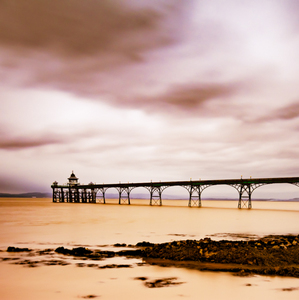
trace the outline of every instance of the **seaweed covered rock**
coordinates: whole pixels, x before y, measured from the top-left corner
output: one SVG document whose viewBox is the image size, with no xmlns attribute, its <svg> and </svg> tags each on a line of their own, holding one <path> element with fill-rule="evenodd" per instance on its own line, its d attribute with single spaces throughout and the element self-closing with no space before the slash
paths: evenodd
<svg viewBox="0 0 299 300">
<path fill-rule="evenodd" d="M 63 247 L 59 247 L 54 251 L 57 253 L 63 254 L 65 255 L 82 256 L 87 256 L 91 254 L 92 252 L 92 251 L 83 247 L 74 248 L 71 250 Z"/>
<path fill-rule="evenodd" d="M 195 261 L 212 263 L 233 264 L 237 264 L 246 266 L 273 267 L 287 267 L 295 265 L 299 266 L 299 236 L 269 236 L 261 239 L 248 241 L 230 241 L 224 240 L 218 241 L 214 241 L 210 239 L 194 240 L 177 241 L 166 243 L 152 245 L 143 249 L 143 257 L 148 258 L 155 258 L 179 261 Z M 284 273 L 282 268 L 274 272 Z"/>
</svg>

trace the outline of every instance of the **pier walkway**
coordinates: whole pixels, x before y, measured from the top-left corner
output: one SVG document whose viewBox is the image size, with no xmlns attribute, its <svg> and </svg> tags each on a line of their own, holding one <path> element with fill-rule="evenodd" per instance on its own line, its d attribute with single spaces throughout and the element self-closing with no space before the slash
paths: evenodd
<svg viewBox="0 0 299 300">
<path fill-rule="evenodd" d="M 254 190 L 263 185 L 285 183 L 291 184 L 299 187 L 299 177 L 264 178 L 235 179 L 213 180 L 203 180 L 152 182 L 126 183 L 105 184 L 91 183 L 87 185 L 82 185 L 78 183 L 78 179 L 72 171 L 72 175 L 68 178 L 69 182 L 63 185 L 59 185 L 56 181 L 51 185 L 53 192 L 53 202 L 95 203 L 106 203 L 106 193 L 108 189 L 116 189 L 118 192 L 119 204 L 130 204 L 130 195 L 133 189 L 141 187 L 147 189 L 150 194 L 149 205 L 162 205 L 162 192 L 169 187 L 178 186 L 185 188 L 189 193 L 188 207 L 202 207 L 201 194 L 207 187 L 218 185 L 227 185 L 236 189 L 239 195 L 238 208 L 242 208 L 245 207 L 250 209 L 252 206 L 252 194 Z"/>
</svg>

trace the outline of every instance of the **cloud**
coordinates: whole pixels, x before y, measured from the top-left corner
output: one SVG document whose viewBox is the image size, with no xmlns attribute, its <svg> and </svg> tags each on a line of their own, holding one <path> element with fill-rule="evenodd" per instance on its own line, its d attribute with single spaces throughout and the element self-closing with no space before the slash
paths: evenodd
<svg viewBox="0 0 299 300">
<path fill-rule="evenodd" d="M 292 103 L 279 109 L 278 109 L 272 113 L 272 119 L 273 117 L 276 119 L 288 120 L 295 119 L 299 117 L 299 102 L 296 102 Z"/>
<path fill-rule="evenodd" d="M 5 139 L 1 138 L 0 139 L 0 149 L 11 150 L 18 150 L 22 149 L 39 147 L 44 146 L 63 143 L 64 141 L 56 136 L 51 137 L 47 136 L 40 136 L 36 137 L 9 137 Z"/>
<path fill-rule="evenodd" d="M 244 84 L 237 82 L 194 82 L 196 83 L 176 84 L 172 84 L 163 91 L 162 91 L 150 96 L 142 95 L 131 97 L 124 95 L 121 100 L 117 99 L 110 100 L 111 103 L 121 108 L 123 107 L 129 109 L 140 109 L 152 114 L 159 114 L 168 115 L 173 117 L 179 115 L 186 117 L 190 116 L 213 117 L 218 117 L 225 113 L 233 115 L 243 110 L 240 107 L 238 112 L 236 112 L 237 108 L 233 109 L 231 106 L 234 98 L 242 91 L 244 90 Z"/>
<path fill-rule="evenodd" d="M 296 140 L 299 119 L 298 94 L 298 55 L 299 43 L 297 9 L 296 1 L 254 0 L 245 3 L 235 0 L 196 1 L 162 0 L 141 1 L 137 0 L 26 0 L 0 1 L 0 73 L 1 121 L 0 144 L 2 171 L 12 178 L 26 178 L 30 169 L 31 181 L 43 182 L 44 186 L 55 180 L 65 180 L 73 168 L 84 182 L 94 181 L 107 182 L 150 180 L 184 180 L 188 178 L 222 178 L 246 176 L 296 175 Z"/>
<path fill-rule="evenodd" d="M 152 4 L 148 3 L 144 5 L 134 5 L 134 1 L 104 0 L 73 0 L 69 1 L 63 0 L 30 0 L 26 1 L 0 1 L 0 40 L 2 45 L 21 50 L 28 49 L 44 49 L 66 58 L 70 55 L 76 56 L 99 55 L 112 52 L 126 56 L 128 60 L 133 59 L 135 53 L 141 52 L 150 48 L 168 44 L 174 41 L 171 29 L 178 26 L 168 20 L 174 15 L 179 16 L 181 12 L 179 8 L 183 6 L 177 1 L 165 1 L 156 8 L 157 1 Z"/>
<path fill-rule="evenodd" d="M 197 114 L 200 107 L 202 111 L 208 102 L 215 103 L 215 99 L 226 100 L 240 93 L 240 81 L 248 80 L 247 85 L 252 87 L 257 79 L 251 77 L 253 73 L 262 82 L 264 69 L 270 68 L 272 73 L 279 73 L 281 66 L 278 58 L 281 48 L 273 47 L 287 28 L 284 14 L 278 14 L 279 3 L 262 2 L 262 7 L 256 0 L 244 6 L 235 1 L 208 3 L 204 1 L 191 1 L 167 0 L 163 1 L 79 0 L 30 0 L 26 1 L 0 1 L 0 77 L 3 84 L 26 87 L 38 87 L 50 90 L 62 90 L 83 97 L 107 103 L 111 105 L 165 113 L 182 111 Z M 279 20 L 281 31 L 277 34 L 275 29 Z"/>
<path fill-rule="evenodd" d="M 270 111 L 270 112 L 258 118 L 253 118 L 253 122 L 259 123 L 263 122 L 276 121 L 290 121 L 294 123 L 297 131 L 298 125 L 295 119 L 298 119 L 299 115 L 299 102 L 295 101 L 297 102 L 292 102 L 290 103 Z"/>
<path fill-rule="evenodd" d="M 149 77 L 153 70 L 149 68 L 145 73 L 143 69 L 154 62 L 149 53 L 166 49 L 179 44 L 185 39 L 186 25 L 189 21 L 187 15 L 193 2 L 184 3 L 178 0 L 148 1 L 97 0 L 48 0 L 42 1 L 36 0 L 20 1 L 0 1 L 0 77 L 2 85 L 25 88 L 41 88 L 51 90 L 60 90 L 74 94 L 81 97 L 87 97 L 112 104 L 126 102 L 126 94 L 130 98 L 140 96 L 139 89 L 145 90 L 148 86 Z M 159 72 L 160 68 L 157 64 L 155 72 Z M 159 78 L 155 78 L 156 85 Z"/>
<path fill-rule="evenodd" d="M 198 109 L 202 108 L 205 103 L 217 99 L 226 100 L 227 97 L 237 92 L 238 88 L 236 85 L 228 83 L 229 84 L 213 83 L 202 83 L 204 84 L 197 83 L 199 84 L 190 85 L 192 84 L 174 86 L 169 88 L 165 93 L 157 96 L 141 100 L 148 103 L 143 106 L 151 106 L 153 110 L 158 107 L 160 109 L 168 110 L 170 108 L 174 108 L 174 110 L 182 111 L 189 111 L 193 113 L 198 113 Z"/>
<path fill-rule="evenodd" d="M 98 130 L 86 128 L 81 128 L 83 129 L 64 132 L 57 132 L 49 130 L 50 129 L 36 131 L 32 130 L 28 130 L 20 134 L 15 133 L 9 130 L 0 132 L 0 149 L 5 150 L 22 150 L 32 148 L 37 148 L 47 146 L 57 146 L 70 145 L 82 142 L 95 137 L 99 138 L 101 134 Z"/>
</svg>

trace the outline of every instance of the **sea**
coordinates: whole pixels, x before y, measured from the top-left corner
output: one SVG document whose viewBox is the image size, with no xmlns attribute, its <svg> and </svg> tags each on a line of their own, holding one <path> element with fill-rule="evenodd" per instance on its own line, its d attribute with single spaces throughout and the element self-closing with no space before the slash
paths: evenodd
<svg viewBox="0 0 299 300">
<path fill-rule="evenodd" d="M 188 207 L 188 200 L 163 200 L 163 206 L 149 205 L 149 200 L 131 199 L 131 204 L 120 204 L 114 199 L 108 199 L 106 204 L 78 203 L 53 203 L 50 199 L 29 198 L 0 198 L 0 300 L 7 300 L 114 299 L 158 300 L 175 299 L 220 299 L 224 300 L 247 299 L 299 299 L 299 278 L 255 275 L 244 277 L 225 272 L 201 271 L 175 267 L 166 267 L 144 264 L 141 259 L 120 257 L 113 257 L 98 261 L 85 260 L 49 251 L 61 247 L 71 249 L 75 247 L 83 247 L 94 249 L 119 251 L 143 241 L 158 243 L 180 240 L 210 238 L 216 240 L 228 239 L 233 240 L 256 238 L 268 235 L 299 234 L 299 202 L 277 201 L 252 201 L 252 209 L 237 209 L 237 201 L 224 201 L 202 200 L 202 207 Z M 170 280 L 173 284 L 160 287 L 150 287 L 149 283 L 157 280 Z M 34 249 L 30 252 L 10 253 L 6 251 L 9 246 Z"/>
</svg>

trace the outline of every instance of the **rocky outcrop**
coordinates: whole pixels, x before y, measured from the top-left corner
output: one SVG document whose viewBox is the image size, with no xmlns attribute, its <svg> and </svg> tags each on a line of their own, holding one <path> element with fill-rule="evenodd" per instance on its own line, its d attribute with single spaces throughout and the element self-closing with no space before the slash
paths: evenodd
<svg viewBox="0 0 299 300">
<path fill-rule="evenodd" d="M 217 269 L 234 272 L 262 274 L 299 277 L 299 235 L 297 236 L 268 236 L 257 240 L 243 241 L 227 241 L 229 240 L 214 241 L 209 238 L 198 240 L 194 240 L 176 241 L 168 243 L 157 244 L 143 249 L 143 258 L 155 258 L 160 260 L 159 264 L 163 263 L 160 259 L 177 262 L 195 262 L 217 264 Z M 231 268 L 227 268 L 227 265 L 235 265 Z M 202 268 L 209 269 L 206 264 Z M 210 265 L 211 270 L 216 268 Z M 201 269 L 198 263 L 197 268 Z M 221 267 L 221 265 L 226 265 L 226 267 Z M 186 263 L 185 266 L 189 265 Z"/>
<path fill-rule="evenodd" d="M 7 252 L 28 252 L 32 251 L 31 249 L 27 248 L 22 248 L 9 246 L 7 249 Z"/>
</svg>

